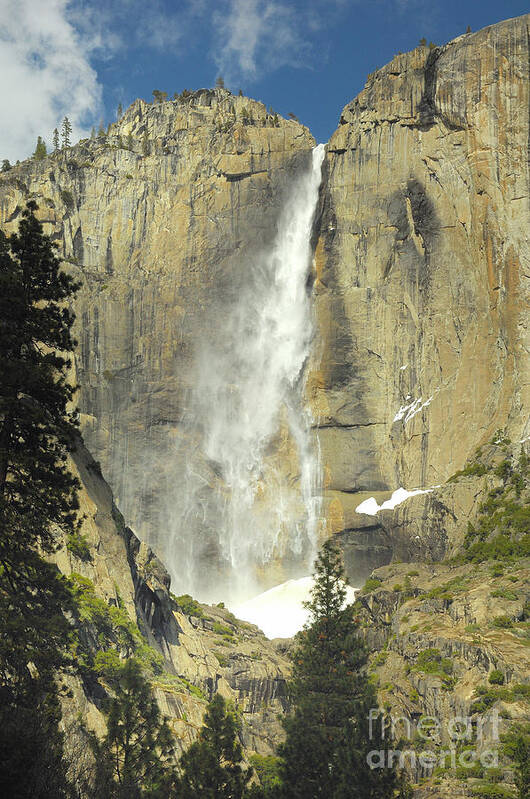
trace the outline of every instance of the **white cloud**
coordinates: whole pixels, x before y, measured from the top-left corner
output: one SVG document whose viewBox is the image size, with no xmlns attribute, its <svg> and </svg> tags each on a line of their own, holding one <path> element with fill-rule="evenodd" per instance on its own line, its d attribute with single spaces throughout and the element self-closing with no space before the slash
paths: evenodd
<svg viewBox="0 0 530 799">
<path fill-rule="evenodd" d="M 0 123 L 0 158 L 8 158 L 12 161 L 25 158 L 33 151 L 37 136 L 42 135 L 50 146 L 52 132 L 66 114 L 73 125 L 73 139 L 86 134 L 86 128 L 100 112 L 102 88 L 89 60 L 91 54 L 102 40 L 79 32 L 70 21 L 70 0 L 0 0 L 0 17 L 4 26 L 0 30 L 0 73 L 2 77 L 2 105 L 4 109 Z"/>
<path fill-rule="evenodd" d="M 302 66 L 311 46 L 304 35 L 307 24 L 306 15 L 285 3 L 272 0 L 230 0 L 223 11 L 219 11 L 215 14 L 214 23 L 217 29 L 217 39 L 214 51 L 214 59 L 219 70 L 224 76 L 228 83 L 239 77 L 249 80 L 255 80 L 265 73 L 287 65 Z"/>
</svg>

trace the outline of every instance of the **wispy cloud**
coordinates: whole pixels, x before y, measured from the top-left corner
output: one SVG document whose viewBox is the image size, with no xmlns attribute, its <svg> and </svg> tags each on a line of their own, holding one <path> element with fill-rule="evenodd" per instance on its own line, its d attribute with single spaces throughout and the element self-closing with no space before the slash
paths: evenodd
<svg viewBox="0 0 530 799">
<path fill-rule="evenodd" d="M 74 126 L 74 136 L 84 135 L 87 126 L 100 109 L 102 88 L 90 63 L 90 54 L 99 43 L 77 31 L 69 17 L 69 4 L 67 0 L 0 0 L 0 14 L 3 25 L 0 31 L 0 73 L 2 77 L 2 101 L 4 110 L 0 124 L 0 157 L 13 160 L 26 157 L 33 150 L 38 134 L 50 141 L 51 132 L 66 114 Z"/>
<path fill-rule="evenodd" d="M 217 31 L 214 47 L 214 60 L 219 70 L 229 82 L 239 77 L 249 80 L 256 80 L 265 73 L 286 65 L 302 66 L 312 47 L 306 35 L 309 19 L 308 15 L 286 3 L 273 0 L 229 0 L 214 16 L 214 24 Z M 311 14 L 311 24 L 315 26 L 315 15 Z"/>
</svg>

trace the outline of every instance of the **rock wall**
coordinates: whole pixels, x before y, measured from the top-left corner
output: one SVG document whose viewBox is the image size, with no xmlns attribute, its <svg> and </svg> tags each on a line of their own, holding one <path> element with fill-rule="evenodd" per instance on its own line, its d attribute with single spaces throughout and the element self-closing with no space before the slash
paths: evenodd
<svg viewBox="0 0 530 799">
<path fill-rule="evenodd" d="M 439 486 L 500 428 L 516 443 L 528 436 L 528 362 L 529 186 L 529 14 L 459 38 L 442 47 L 418 47 L 369 76 L 365 89 L 345 108 L 328 146 L 315 243 L 314 299 L 317 328 L 307 390 L 320 443 L 327 533 L 340 536 L 354 583 L 398 552 L 400 558 L 442 558 L 450 547 L 454 517 L 471 509 L 473 496 L 449 488 L 414 497 L 397 510 L 366 517 L 355 510 L 370 495 L 382 502 L 395 489 Z M 201 342 L 214 338 L 245 285 L 249 256 L 270 244 L 285 194 L 294 174 L 307 164 L 314 141 L 306 127 L 268 113 L 262 104 L 217 88 L 153 106 L 137 100 L 104 138 L 85 141 L 41 162 L 28 161 L 0 177 L 0 224 L 12 230 L 29 195 L 40 200 L 42 218 L 83 287 L 77 302 L 78 373 L 84 436 L 132 526 L 167 560 L 168 529 L 176 506 L 187 501 L 183 471 L 197 447 L 190 420 L 194 356 Z M 298 479 L 290 442 L 276 448 L 292 483 Z M 207 491 L 219 481 L 214 464 L 204 460 L 197 465 Z"/>
<path fill-rule="evenodd" d="M 111 607 L 121 607 L 149 645 L 162 656 L 161 665 L 150 679 L 155 696 L 176 737 L 179 750 L 183 751 L 195 738 L 201 726 L 207 702 L 217 691 L 236 704 L 242 720 L 242 740 L 246 753 L 271 754 L 283 735 L 279 717 L 288 706 L 286 684 L 290 665 L 280 642 L 272 643 L 253 625 L 237 620 L 227 609 L 191 603 L 191 607 L 171 593 L 169 575 L 151 550 L 125 525 L 109 487 L 102 477 L 97 464 L 80 441 L 71 461 L 72 470 L 80 480 L 80 512 L 84 517 L 81 533 L 87 545 L 85 553 L 68 546 L 68 538 L 60 537 L 54 558 L 61 572 L 68 577 L 78 575 L 90 581 L 96 599 Z M 86 664 L 77 671 L 62 675 L 63 726 L 67 735 L 68 757 L 75 772 L 77 758 L 81 758 L 83 768 L 88 767 L 81 722 L 99 735 L 105 731 L 104 703 L 111 690 L 105 672 L 87 671 Z M 96 628 L 89 636 L 89 648 L 96 652 L 106 648 Z M 90 628 L 92 621 L 84 618 L 82 629 Z M 123 658 L 126 654 L 115 644 L 112 648 Z"/>
<path fill-rule="evenodd" d="M 76 299 L 77 379 L 81 386 L 79 398 L 85 441 L 112 486 L 118 504 L 137 533 L 155 547 L 175 576 L 182 564 L 172 562 L 167 531 L 173 515 L 185 515 L 178 503 L 186 503 L 184 470 L 197 446 L 192 391 L 197 382 L 193 357 L 205 342 L 216 339 L 240 293 L 247 287 L 250 259 L 273 240 L 283 200 L 294 175 L 309 164 L 314 140 L 305 127 L 268 112 L 263 104 L 218 88 L 154 105 L 137 100 L 105 137 L 84 141 L 40 162 L 28 161 L 0 178 L 0 223 L 8 231 L 16 228 L 20 211 L 29 197 L 37 197 L 45 230 L 57 240 L 59 251 L 84 286 Z M 214 464 L 204 461 L 194 465 L 209 488 L 220 480 Z"/>
<path fill-rule="evenodd" d="M 376 565 L 389 561 L 396 533 L 396 513 L 363 518 L 354 512 L 360 501 L 376 492 L 436 486 L 445 482 L 499 428 L 516 441 L 528 436 L 528 361 L 529 194 L 530 14 L 461 37 L 440 48 L 417 47 L 371 75 L 362 93 L 344 108 L 339 126 L 328 145 L 320 230 L 317 244 L 315 298 L 319 332 L 310 389 L 323 457 L 328 529 L 341 536 L 353 562 Z M 434 544 L 424 521 L 435 512 L 436 493 L 413 500 L 409 538 L 423 538 L 415 557 L 443 557 L 445 542 Z M 399 537 L 408 537 L 400 523 Z"/>
</svg>

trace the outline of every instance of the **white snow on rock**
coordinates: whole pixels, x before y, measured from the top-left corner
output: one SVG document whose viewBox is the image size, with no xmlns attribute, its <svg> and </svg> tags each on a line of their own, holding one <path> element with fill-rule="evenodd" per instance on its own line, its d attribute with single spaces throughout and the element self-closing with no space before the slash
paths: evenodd
<svg viewBox="0 0 530 799">
<path fill-rule="evenodd" d="M 424 402 L 423 403 L 421 398 L 414 400 L 409 404 L 400 407 L 393 420 L 393 422 L 399 421 L 403 419 L 405 424 L 424 408 L 428 406 L 433 399 L 434 395 Z"/>
<path fill-rule="evenodd" d="M 401 487 L 394 491 L 390 499 L 385 501 L 380 506 L 373 496 L 359 504 L 355 509 L 357 513 L 361 513 L 367 515 L 375 515 L 380 511 L 386 509 L 393 509 L 410 497 L 421 494 L 430 493 L 439 486 L 435 486 L 427 489 L 415 489 L 409 491 Z"/>
<path fill-rule="evenodd" d="M 313 584 L 313 579 L 310 575 L 299 579 L 293 579 L 276 586 L 261 594 L 231 608 L 236 617 L 254 624 L 261 628 L 267 637 L 271 639 L 278 637 L 284 638 L 293 636 L 302 628 L 309 618 L 309 611 L 303 607 L 303 602 L 308 601 Z M 356 589 L 346 585 L 346 604 L 354 601 Z"/>
</svg>

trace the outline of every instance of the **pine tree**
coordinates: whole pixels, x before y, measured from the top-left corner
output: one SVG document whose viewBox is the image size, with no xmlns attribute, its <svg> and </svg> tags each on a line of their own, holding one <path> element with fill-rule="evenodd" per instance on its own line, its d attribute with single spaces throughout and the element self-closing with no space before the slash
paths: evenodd
<svg viewBox="0 0 530 799">
<path fill-rule="evenodd" d="M 123 115 L 123 107 L 121 101 L 118 105 L 117 110 L 117 119 L 120 120 Z"/>
<path fill-rule="evenodd" d="M 59 133 L 57 128 L 55 128 L 53 134 L 53 142 L 54 152 L 56 155 L 59 151 L 60 147 L 60 140 Z"/>
<path fill-rule="evenodd" d="M 375 692 L 362 670 L 367 660 L 367 651 L 359 637 L 352 604 L 344 607 L 345 598 L 344 575 L 340 552 L 336 544 L 329 539 L 324 545 L 315 566 L 315 581 L 311 600 L 307 605 L 311 615 L 309 624 L 299 635 L 298 644 L 293 654 L 293 671 L 290 689 L 294 710 L 285 720 L 286 740 L 279 750 L 282 761 L 283 790 L 290 799 L 351 799 L 385 799 L 392 796 L 396 785 L 395 773 L 391 770 L 370 771 L 366 758 L 369 751 L 380 748 L 379 741 L 371 740 L 368 724 L 369 709 L 377 707 Z"/>
<path fill-rule="evenodd" d="M 115 695 L 108 704 L 107 733 L 100 742 L 94 737 L 91 742 L 97 765 L 95 799 L 139 799 L 143 797 L 166 799 L 170 793 L 175 774 L 171 764 L 176 743 L 166 720 L 162 718 L 159 708 L 148 683 L 143 676 L 140 663 L 132 657 L 125 663 L 117 680 Z"/>
<path fill-rule="evenodd" d="M 166 91 L 157 90 L 153 90 L 152 95 L 153 93 L 154 102 L 157 103 L 161 103 L 167 100 L 167 96 L 168 96 Z"/>
<path fill-rule="evenodd" d="M 71 139 L 72 127 L 69 121 L 68 117 L 65 116 L 63 120 L 61 132 L 62 140 L 62 147 L 69 147 L 71 143 Z"/>
<path fill-rule="evenodd" d="M 181 776 L 178 782 L 177 795 L 179 799 L 242 799 L 252 775 L 252 769 L 244 770 L 241 765 L 242 757 L 242 750 L 238 739 L 239 725 L 234 713 L 227 706 L 224 699 L 217 693 L 207 707 L 203 727 L 198 738 L 183 755 L 180 761 Z"/>
<path fill-rule="evenodd" d="M 224 79 L 220 74 L 216 79 L 216 80 L 215 84 L 216 88 L 225 88 L 225 84 Z"/>
<path fill-rule="evenodd" d="M 2 166 L 0 170 L 1 172 L 5 172 L 9 171 L 12 167 L 9 160 L 7 159 L 3 159 L 2 164 Z"/>
<path fill-rule="evenodd" d="M 60 713 L 55 677 L 57 670 L 67 662 L 66 650 L 71 633 L 64 613 L 72 610 L 72 598 L 66 582 L 54 567 L 41 556 L 54 550 L 57 529 L 68 533 L 78 530 L 77 480 L 67 471 L 67 451 L 74 446 L 77 430 L 73 411 L 69 411 L 75 389 L 67 383 L 66 377 L 74 344 L 70 333 L 73 317 L 65 304 L 78 286 L 62 271 L 51 240 L 43 234 L 41 223 L 35 218 L 36 204 L 30 201 L 22 216 L 18 232 L 7 237 L 0 230 L 0 437 L 0 795 L 62 798 L 66 789 L 61 757 L 62 737 L 57 726 Z"/>
<path fill-rule="evenodd" d="M 104 139 L 106 138 L 106 134 L 103 120 L 101 120 L 99 126 L 97 136 L 100 139 Z"/>
<path fill-rule="evenodd" d="M 92 126 L 91 131 L 90 137 L 92 140 L 96 138 L 96 131 L 94 126 Z"/>
<path fill-rule="evenodd" d="M 46 145 L 44 141 L 41 136 L 38 136 L 35 150 L 32 157 L 36 160 L 42 160 L 46 157 L 47 153 Z"/>
</svg>

